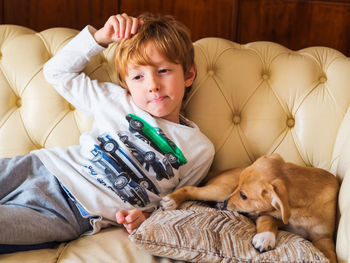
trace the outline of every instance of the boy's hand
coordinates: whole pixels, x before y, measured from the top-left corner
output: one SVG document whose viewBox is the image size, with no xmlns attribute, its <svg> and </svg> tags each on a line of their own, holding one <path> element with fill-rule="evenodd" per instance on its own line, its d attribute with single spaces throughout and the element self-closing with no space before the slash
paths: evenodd
<svg viewBox="0 0 350 263">
<path fill-rule="evenodd" d="M 132 209 L 134 210 L 121 210 L 116 213 L 116 220 L 118 224 L 123 224 L 129 234 L 131 234 L 133 230 L 137 229 L 150 215 L 152 213 L 142 212 L 141 210 L 137 209 Z"/>
<path fill-rule="evenodd" d="M 114 15 L 110 17 L 102 28 L 95 32 L 94 37 L 97 43 L 103 46 L 107 46 L 113 42 L 118 42 L 125 38 L 129 38 L 131 35 L 136 33 L 139 26 L 143 24 L 143 22 L 134 17 L 131 17 L 124 13 L 125 14 L 120 14 Z"/>
</svg>

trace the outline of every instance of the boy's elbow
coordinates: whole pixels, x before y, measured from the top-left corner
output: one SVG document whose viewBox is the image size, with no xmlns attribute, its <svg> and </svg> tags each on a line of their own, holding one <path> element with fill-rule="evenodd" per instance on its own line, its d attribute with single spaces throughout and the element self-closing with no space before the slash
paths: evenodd
<svg viewBox="0 0 350 263">
<path fill-rule="evenodd" d="M 43 74 L 46 80 L 47 81 L 51 84 L 54 84 L 56 82 L 57 78 L 57 73 L 52 66 L 51 67 L 50 60 L 44 64 L 43 69 Z"/>
<path fill-rule="evenodd" d="M 43 67 L 43 74 L 46 80 L 49 81 L 52 77 L 52 75 L 49 68 L 48 62 L 46 62 Z"/>
</svg>

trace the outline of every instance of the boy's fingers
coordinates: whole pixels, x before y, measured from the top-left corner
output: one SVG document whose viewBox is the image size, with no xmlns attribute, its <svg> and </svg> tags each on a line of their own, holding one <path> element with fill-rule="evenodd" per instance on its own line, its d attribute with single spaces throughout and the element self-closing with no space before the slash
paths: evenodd
<svg viewBox="0 0 350 263">
<path fill-rule="evenodd" d="M 124 36 L 126 24 L 125 14 L 122 15 L 118 14 L 117 16 L 116 14 L 117 21 L 118 19 L 119 27 L 119 33 L 118 37 L 121 38 L 125 37 Z"/>
<path fill-rule="evenodd" d="M 126 217 L 128 214 L 128 212 L 124 210 L 121 210 L 117 212 L 116 215 L 116 220 L 118 224 L 121 224 L 125 222 L 126 218 Z"/>
<path fill-rule="evenodd" d="M 119 28 L 119 23 L 117 18 L 115 17 L 117 16 L 111 16 L 106 23 L 104 27 L 106 32 L 110 37 L 114 38 L 114 37 L 118 38 Z"/>
<path fill-rule="evenodd" d="M 121 210 L 116 213 L 116 215 L 117 223 L 122 224 L 123 224 L 125 228 L 129 234 L 133 232 L 136 229 L 145 221 L 146 217 L 142 211 L 138 209 L 134 209 L 132 210 Z"/>
<path fill-rule="evenodd" d="M 129 18 L 127 19 L 126 20 L 125 33 L 124 37 L 127 38 L 131 37 L 130 36 L 130 35 L 132 28 L 132 20 L 133 19 Z"/>
<path fill-rule="evenodd" d="M 133 221 L 134 222 L 124 224 L 125 228 L 126 228 L 131 230 L 136 228 L 144 221 L 138 220 L 137 220 Z"/>
<path fill-rule="evenodd" d="M 132 23 L 131 34 L 136 34 L 138 27 L 141 25 L 138 19 L 134 17 L 132 17 Z"/>
<path fill-rule="evenodd" d="M 125 223 L 124 226 L 127 230 L 129 234 L 130 233 L 134 230 L 138 228 L 144 221 L 141 217 L 138 217 L 137 219 L 129 223 Z"/>
<path fill-rule="evenodd" d="M 142 23 L 137 19 L 137 18 L 126 15 L 128 14 L 123 13 L 123 14 L 119 15 L 121 14 L 116 15 L 116 18 L 118 22 L 119 28 L 119 38 L 129 38 L 131 34 L 136 34 L 138 27 L 143 24 L 143 20 Z"/>
<path fill-rule="evenodd" d="M 130 210 L 127 216 L 126 215 L 126 219 L 125 217 L 127 223 L 131 223 L 138 219 L 140 217 L 140 213 L 138 211 L 140 210 Z M 141 213 L 142 215 L 142 212 Z"/>
<path fill-rule="evenodd" d="M 116 38 L 120 38 L 120 25 L 118 19 L 115 18 L 115 22 L 113 23 L 114 31 L 114 35 L 115 33 Z"/>
</svg>

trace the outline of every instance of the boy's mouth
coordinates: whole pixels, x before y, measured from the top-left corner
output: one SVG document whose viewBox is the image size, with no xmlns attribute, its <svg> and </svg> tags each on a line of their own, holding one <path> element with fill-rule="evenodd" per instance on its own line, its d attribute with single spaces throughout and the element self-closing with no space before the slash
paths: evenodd
<svg viewBox="0 0 350 263">
<path fill-rule="evenodd" d="M 149 103 L 157 103 L 161 102 L 167 98 L 167 96 L 161 96 L 159 97 L 154 98 L 150 100 L 149 99 Z"/>
</svg>

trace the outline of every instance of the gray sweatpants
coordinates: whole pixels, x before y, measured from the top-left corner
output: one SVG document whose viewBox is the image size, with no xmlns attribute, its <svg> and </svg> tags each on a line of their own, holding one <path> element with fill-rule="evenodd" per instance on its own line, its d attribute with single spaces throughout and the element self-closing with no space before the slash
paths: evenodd
<svg viewBox="0 0 350 263">
<path fill-rule="evenodd" d="M 49 242 L 58 242 L 71 240 L 78 237 L 90 228 L 89 220 L 82 217 L 73 202 L 67 197 L 55 176 L 51 174 L 34 154 L 29 155 L 0 159 L 0 244 L 18 245 L 37 244 Z"/>
</svg>

